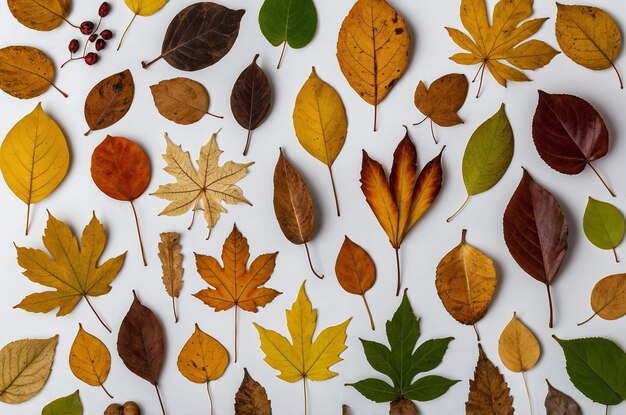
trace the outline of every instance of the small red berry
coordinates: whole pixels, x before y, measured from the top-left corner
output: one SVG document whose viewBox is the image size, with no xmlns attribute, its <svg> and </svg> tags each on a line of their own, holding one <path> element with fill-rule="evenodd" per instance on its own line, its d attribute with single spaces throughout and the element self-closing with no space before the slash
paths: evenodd
<svg viewBox="0 0 626 415">
<path fill-rule="evenodd" d="M 90 21 L 83 21 L 80 26 L 80 30 L 82 34 L 87 35 L 91 34 L 94 29 L 94 23 Z"/>
<path fill-rule="evenodd" d="M 68 48 L 70 52 L 72 54 L 77 52 L 79 48 L 79 41 L 76 39 L 72 39 L 69 43 Z"/>
<path fill-rule="evenodd" d="M 94 33 L 90 35 L 88 40 L 92 43 L 95 42 L 98 37 L 98 35 Z"/>
<path fill-rule="evenodd" d="M 108 2 L 104 2 L 100 5 L 98 13 L 100 17 L 104 17 L 108 15 L 110 11 L 111 6 L 110 5 Z"/>
<path fill-rule="evenodd" d="M 95 64 L 98 60 L 98 54 L 94 53 L 95 52 L 91 52 L 87 54 L 86 54 L 84 59 L 86 64 L 90 66 Z"/>
<path fill-rule="evenodd" d="M 105 30 L 103 30 L 100 34 L 101 37 L 106 40 L 110 40 L 113 36 L 113 34 L 111 30 L 107 29 Z"/>
<path fill-rule="evenodd" d="M 107 43 L 104 39 L 98 39 L 96 42 L 95 47 L 97 51 L 99 51 L 105 48 Z"/>
</svg>

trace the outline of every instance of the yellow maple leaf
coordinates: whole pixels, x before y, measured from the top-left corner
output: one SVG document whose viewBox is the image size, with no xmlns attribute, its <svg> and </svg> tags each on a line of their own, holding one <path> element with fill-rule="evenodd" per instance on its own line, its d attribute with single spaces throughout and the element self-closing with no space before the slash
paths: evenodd
<svg viewBox="0 0 626 415">
<path fill-rule="evenodd" d="M 474 80 L 480 75 L 480 84 L 477 96 L 480 92 L 484 72 L 486 68 L 502 86 L 507 86 L 507 81 L 531 81 L 526 75 L 515 67 L 524 70 L 534 70 L 547 65 L 558 52 L 545 42 L 533 39 L 525 41 L 530 37 L 537 33 L 547 18 L 538 18 L 525 21 L 533 14 L 533 0 L 500 0 L 494 7 L 492 23 L 489 23 L 485 0 L 462 0 L 460 10 L 461 21 L 470 36 L 454 28 L 446 28 L 450 36 L 457 45 L 468 53 L 458 53 L 449 58 L 455 62 L 464 65 L 481 64 Z M 500 61 L 506 61 L 509 65 Z"/>
</svg>

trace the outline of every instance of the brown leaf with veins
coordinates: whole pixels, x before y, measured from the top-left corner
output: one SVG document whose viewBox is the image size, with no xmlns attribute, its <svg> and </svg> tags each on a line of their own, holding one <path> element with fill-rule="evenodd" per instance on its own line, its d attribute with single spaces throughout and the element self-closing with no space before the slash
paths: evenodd
<svg viewBox="0 0 626 415">
<path fill-rule="evenodd" d="M 474 373 L 474 379 L 469 381 L 470 387 L 468 399 L 465 405 L 466 411 L 466 415 L 513 415 L 514 411 L 513 404 L 513 398 L 510 394 L 510 390 L 503 376 L 498 369 L 488 358 L 479 343 L 478 347 L 479 353 L 478 361 Z"/>
<path fill-rule="evenodd" d="M 235 415 L 272 415 L 271 402 L 268 398 L 265 388 L 258 382 L 251 377 L 247 369 L 244 367 L 244 376 L 241 384 L 235 396 Z"/>
<path fill-rule="evenodd" d="M 181 253 L 180 234 L 175 232 L 160 233 L 160 241 L 158 245 L 158 255 L 161 261 L 163 274 L 162 278 L 167 294 L 172 298 L 172 306 L 175 322 L 178 323 L 178 316 L 176 308 L 176 303 L 175 299 L 179 297 L 183 282 L 183 256 Z"/>
<path fill-rule="evenodd" d="M 548 392 L 545 399 L 546 415 L 582 415 L 582 412 L 578 404 L 568 395 L 553 387 L 546 378 L 546 382 L 548 387 Z"/>
<path fill-rule="evenodd" d="M 84 113 L 89 129 L 84 135 L 89 135 L 92 131 L 104 129 L 114 124 L 126 115 L 133 101 L 135 89 L 132 73 L 128 69 L 124 71 L 110 76 L 102 80 L 93 87 L 87 96 L 84 107 Z"/>
</svg>

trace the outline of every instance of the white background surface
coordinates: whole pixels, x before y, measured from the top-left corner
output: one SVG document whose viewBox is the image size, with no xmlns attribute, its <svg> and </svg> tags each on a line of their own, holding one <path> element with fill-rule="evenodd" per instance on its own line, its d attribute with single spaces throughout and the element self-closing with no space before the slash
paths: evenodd
<svg viewBox="0 0 626 415">
<path fill-rule="evenodd" d="M 233 414 L 233 398 L 246 368 L 266 387 L 276 415 L 302 414 L 302 386 L 278 380 L 276 371 L 264 363 L 253 321 L 287 335 L 284 311 L 294 301 L 303 279 L 314 306 L 319 309 L 319 329 L 338 323 L 353 315 L 343 362 L 333 367 L 340 375 L 326 382 L 309 382 L 310 415 L 339 415 L 341 403 L 348 403 L 358 415 L 388 413 L 388 404 L 374 404 L 342 384 L 377 375 L 367 364 L 357 337 L 386 342 L 383 325 L 396 308 L 394 253 L 358 187 L 362 147 L 389 168 L 393 151 L 405 131 L 401 128 L 422 118 L 413 105 L 413 92 L 420 79 L 428 84 L 445 73 L 463 72 L 471 79 L 478 67 L 461 67 L 447 58 L 458 51 L 443 26 L 461 27 L 457 0 L 391 1 L 411 26 L 412 44 L 409 70 L 379 108 L 379 133 L 371 130 L 372 108 L 359 98 L 341 74 L 335 55 L 336 38 L 342 20 L 353 4 L 348 0 L 316 0 L 319 17 L 317 35 L 308 47 L 298 51 L 288 50 L 281 71 L 274 70 L 280 52 L 262 37 L 257 21 L 261 0 L 223 0 L 228 7 L 246 9 L 238 39 L 230 53 L 217 64 L 202 71 L 184 74 L 161 61 L 144 71 L 139 62 L 158 55 L 167 24 L 190 0 L 172 1 L 153 17 L 137 18 L 120 53 L 113 49 L 131 13 L 120 0 L 112 1 L 113 9 L 102 28 L 111 28 L 116 36 L 94 68 L 77 61 L 59 71 L 55 82 L 71 96 L 66 100 L 52 88 L 39 98 L 22 101 L 0 93 L 0 138 L 39 101 L 66 133 L 73 157 L 68 177 L 50 197 L 33 207 L 30 237 L 23 236 L 26 208 L 0 180 L 0 264 L 0 344 L 27 337 L 38 338 L 61 334 L 52 374 L 43 391 L 28 403 L 16 406 L 0 405 L 0 414 L 22 415 L 38 413 L 45 404 L 80 387 L 86 415 L 100 414 L 110 402 L 100 389 L 87 386 L 73 377 L 68 366 L 68 352 L 80 322 L 109 346 L 114 362 L 106 385 L 118 402 L 137 400 L 148 415 L 160 414 L 152 386 L 128 371 L 116 354 L 116 331 L 132 300 L 132 289 L 159 315 L 166 331 L 168 351 L 160 384 L 169 414 L 190 415 L 209 413 L 205 387 L 188 382 L 177 370 L 176 357 L 197 324 L 233 351 L 232 311 L 217 313 L 190 295 L 206 286 L 195 270 L 193 252 L 220 256 L 222 244 L 235 222 L 251 244 L 251 256 L 279 250 L 277 267 L 268 285 L 285 293 L 257 314 L 240 313 L 240 363 L 230 365 L 224 377 L 212 383 L 217 415 Z M 597 318 L 579 329 L 575 324 L 590 316 L 589 295 L 594 284 L 603 276 L 624 271 L 608 251 L 600 251 L 586 240 L 580 224 L 588 196 L 610 201 L 626 211 L 626 177 L 623 173 L 625 119 L 623 109 L 625 97 L 612 71 L 595 72 L 579 67 L 561 53 L 545 68 L 528 74 L 534 81 L 501 88 L 487 72 L 481 99 L 475 100 L 475 83 L 460 114 L 466 124 L 436 131 L 447 148 L 444 155 L 445 184 L 435 206 L 402 243 L 403 278 L 416 314 L 422 318 L 422 339 L 455 336 L 442 365 L 432 373 L 463 380 L 438 400 L 417 405 L 423 415 L 455 415 L 463 413 L 477 354 L 473 330 L 454 321 L 443 308 L 434 286 L 434 270 L 439 260 L 458 243 L 462 228 L 468 228 L 468 241 L 493 258 L 497 265 L 499 286 L 490 311 L 478 325 L 487 354 L 506 376 L 518 414 L 529 414 L 521 376 L 506 370 L 497 355 L 497 339 L 514 312 L 539 336 L 543 353 L 538 365 L 527 374 L 535 413 L 544 413 L 545 378 L 577 400 L 586 415 L 604 413 L 604 408 L 587 400 L 568 380 L 562 350 L 551 337 L 605 336 L 626 347 L 625 320 L 609 322 Z M 92 301 L 115 331 L 112 336 L 103 330 L 84 301 L 65 319 L 12 309 L 26 294 L 44 289 L 22 277 L 12 244 L 42 248 L 41 238 L 48 210 L 80 233 L 94 210 L 109 232 L 104 259 L 128 250 L 126 262 L 109 294 Z M 185 231 L 191 217 L 156 217 L 167 203 L 147 194 L 173 179 L 163 171 L 164 131 L 196 159 L 199 149 L 219 127 L 218 145 L 225 151 L 221 161 L 256 161 L 241 186 L 254 207 L 238 204 L 219 220 L 209 241 L 201 217 L 191 231 Z M 548 309 L 545 288 L 522 271 L 507 252 L 502 235 L 502 213 L 521 176 L 523 166 L 559 199 L 570 223 L 569 251 L 554 288 L 556 329 L 547 329 Z M 531 122 L 539 90 L 579 95 L 589 100 L 603 114 L 612 138 L 608 156 L 595 163 L 619 196 L 613 200 L 589 169 L 574 178 L 554 172 L 538 156 L 531 140 Z M 337 219 L 326 168 L 302 149 L 295 137 L 290 116 L 296 95 L 312 67 L 343 96 L 349 120 L 348 139 L 334 167 L 343 215 Z M 150 156 L 154 173 L 148 191 L 137 202 L 149 266 L 142 267 L 129 205 L 108 198 L 95 187 L 89 173 L 91 153 L 107 134 L 124 136 L 139 142 Z M 465 211 L 450 225 L 444 221 L 466 197 L 461 175 L 461 160 L 466 142 L 476 127 L 496 111 L 504 101 L 515 135 L 515 155 L 507 173 L 495 188 L 472 199 Z M 272 209 L 272 176 L 279 145 L 303 173 L 315 197 L 317 233 L 310 245 L 314 263 L 327 276 L 322 282 L 310 274 L 303 247 L 290 244 L 281 234 Z M 257 52 L 274 88 L 274 102 L 269 118 L 254 134 L 248 159 L 241 156 L 246 133 L 233 119 L 229 106 L 230 91 L 236 78 Z M 84 138 L 83 104 L 87 92 L 99 79 L 128 68 L 132 71 L 136 85 L 135 100 L 128 114 L 114 126 Z M 208 116 L 192 126 L 179 126 L 158 115 L 148 86 L 176 76 L 187 76 L 204 83 L 213 99 L 209 111 L 226 116 L 223 121 Z M 345 234 L 364 247 L 375 259 L 379 280 L 368 295 L 378 329 L 371 332 L 361 300 L 342 291 L 334 276 L 334 263 Z M 40 47 L 59 65 L 66 58 L 68 41 L 79 32 L 65 25 L 49 33 L 33 31 L 17 23 L 4 1 L 0 3 L 0 46 L 21 44 Z M 181 231 L 186 279 L 179 304 L 181 321 L 174 326 L 169 301 L 162 284 L 157 249 L 159 232 Z M 410 128 L 421 167 L 438 153 L 426 124 Z M 558 48 L 554 33 L 556 7 L 553 1 L 537 1 L 535 17 L 550 16 L 537 37 Z M 98 1 L 76 1 L 69 20 L 76 22 L 97 17 Z M 625 9 L 615 2 L 595 0 L 586 2 L 603 7 L 624 24 Z M 626 72 L 624 53 L 615 64 Z M 619 256 L 626 258 L 626 249 L 618 247 Z M 623 413 L 623 405 L 611 412 Z"/>
</svg>

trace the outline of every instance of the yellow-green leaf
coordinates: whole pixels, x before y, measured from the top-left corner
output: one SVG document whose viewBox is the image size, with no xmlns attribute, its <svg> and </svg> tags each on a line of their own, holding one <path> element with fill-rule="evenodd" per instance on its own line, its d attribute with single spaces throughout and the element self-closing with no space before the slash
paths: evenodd
<svg viewBox="0 0 626 415">
<path fill-rule="evenodd" d="M 613 250 L 616 261 L 619 263 L 615 249 L 621 242 L 624 236 L 626 223 L 622 214 L 617 207 L 609 203 L 597 200 L 589 197 L 583 218 L 583 230 L 588 240 L 598 248 L 606 250 Z"/>
</svg>

